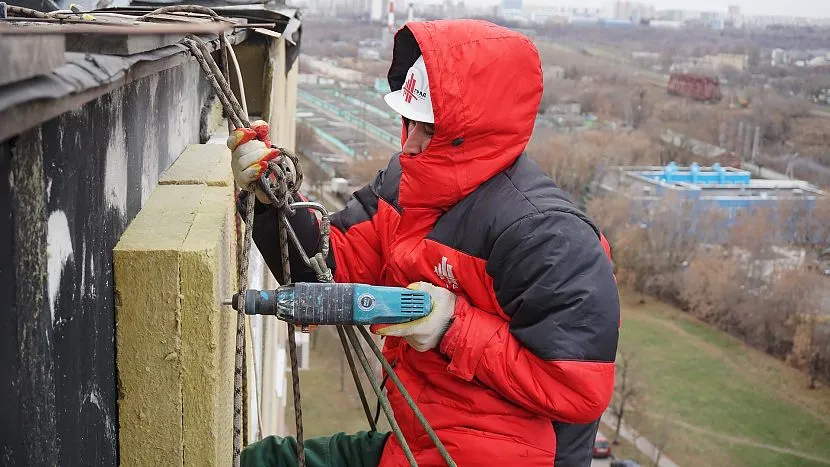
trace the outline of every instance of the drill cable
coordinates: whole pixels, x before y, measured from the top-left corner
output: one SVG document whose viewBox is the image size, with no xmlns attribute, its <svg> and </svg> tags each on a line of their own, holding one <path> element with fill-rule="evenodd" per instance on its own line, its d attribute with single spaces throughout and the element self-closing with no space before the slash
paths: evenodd
<svg viewBox="0 0 830 467">
<path fill-rule="evenodd" d="M 391 428 L 399 443 L 410 465 L 414 467 L 418 465 L 410 449 L 394 416 L 388 399 L 383 393 L 375 377 L 354 331 L 354 326 L 344 327 L 344 331 L 348 337 L 354 351 L 363 368 L 372 387 L 375 392 L 390 423 Z"/>
<path fill-rule="evenodd" d="M 356 369 L 353 357 L 349 349 L 343 327 L 339 325 L 335 327 L 337 331 L 354 380 L 357 387 L 360 400 L 370 426 L 371 431 L 377 431 L 377 417 L 372 417 L 371 411 Z M 380 385 L 382 390 L 383 384 Z"/>
</svg>

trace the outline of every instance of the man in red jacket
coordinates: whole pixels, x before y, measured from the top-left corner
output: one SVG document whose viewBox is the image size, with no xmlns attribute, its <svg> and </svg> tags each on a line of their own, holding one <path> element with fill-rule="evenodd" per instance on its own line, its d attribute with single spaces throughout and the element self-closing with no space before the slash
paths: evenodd
<svg viewBox="0 0 830 467">
<path fill-rule="evenodd" d="M 403 117 L 402 149 L 370 184 L 355 192 L 345 208 L 332 216 L 330 265 L 336 281 L 415 287 L 429 292 L 436 303 L 430 316 L 414 323 L 371 329 L 386 336 L 383 352 L 458 466 L 589 466 L 597 422 L 612 397 L 619 319 L 619 300 L 606 243 L 599 229 L 523 152 L 533 130 L 543 84 L 539 54 L 531 41 L 518 33 L 480 20 L 410 22 L 396 34 L 388 80 L 393 91 L 385 101 Z M 355 465 L 408 465 L 396 437 L 377 433 L 341 435 L 306 442 L 310 461 Z M 441 457 L 394 385 L 387 390 L 394 414 L 420 466 L 445 465 Z M 229 139 L 236 178 L 245 187 L 261 173 L 261 161 L 276 155 L 250 132 L 237 131 Z M 257 200 L 253 237 L 276 278 L 282 276 L 274 210 Z M 243 459 L 248 465 L 282 465 L 291 458 L 294 440 L 271 437 L 247 447 Z M 311 213 L 297 213 L 291 222 L 309 252 L 316 249 L 320 234 Z M 313 281 L 316 277 L 292 254 L 290 259 L 294 281 Z"/>
</svg>

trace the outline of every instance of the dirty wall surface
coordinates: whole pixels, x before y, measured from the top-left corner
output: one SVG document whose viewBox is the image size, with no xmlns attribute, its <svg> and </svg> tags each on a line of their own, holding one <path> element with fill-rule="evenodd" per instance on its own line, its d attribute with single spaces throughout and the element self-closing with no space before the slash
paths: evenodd
<svg viewBox="0 0 830 467">
<path fill-rule="evenodd" d="M 115 363 L 112 248 L 158 183 L 159 176 L 190 143 L 199 143 L 210 90 L 195 61 L 142 78 L 0 144 L 0 305 L 0 398 L 0 465 L 118 465 L 117 377 Z"/>
</svg>

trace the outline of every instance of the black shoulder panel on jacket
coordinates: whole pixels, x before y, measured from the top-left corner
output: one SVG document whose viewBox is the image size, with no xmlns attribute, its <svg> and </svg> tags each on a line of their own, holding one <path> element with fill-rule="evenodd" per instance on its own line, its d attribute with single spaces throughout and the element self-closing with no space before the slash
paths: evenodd
<svg viewBox="0 0 830 467">
<path fill-rule="evenodd" d="M 566 467 L 590 467 L 592 463 L 593 453 L 593 448 L 599 424 L 599 419 L 594 422 L 589 424 L 570 424 L 562 422 L 553 422 L 553 426 L 556 437 L 556 455 L 554 465 Z"/>
<path fill-rule="evenodd" d="M 382 183 L 378 189 L 378 193 L 379 197 L 391 205 L 394 209 L 400 213 L 401 209 L 399 205 L 399 191 L 402 172 L 400 161 L 401 152 L 399 152 L 392 157 L 385 171 Z"/>
<path fill-rule="evenodd" d="M 482 184 L 479 188 L 458 203 L 440 218 L 427 238 L 431 239 L 478 258 L 488 259 L 494 243 L 500 234 L 509 226 L 526 215 L 552 210 L 571 212 L 590 223 L 586 216 L 579 211 L 563 191 L 556 187 L 552 180 L 544 174 L 535 162 L 523 154 L 513 166 Z"/>
<path fill-rule="evenodd" d="M 344 232 L 355 225 L 370 220 L 378 211 L 378 199 L 383 199 L 399 211 L 398 200 L 399 185 L 401 176 L 400 154 L 395 154 L 386 168 L 379 171 L 374 180 L 355 192 L 346 204 L 345 208 L 331 216 L 331 225 Z"/>
<path fill-rule="evenodd" d="M 613 362 L 615 358 L 619 323 L 619 297 L 611 265 L 593 228 L 582 219 L 570 213 L 558 211 L 549 211 L 525 217 L 510 226 L 495 243 L 486 267 L 488 274 L 492 276 L 496 296 L 504 312 L 511 317 L 510 332 L 536 355 L 547 360 L 572 360 Z"/>
<path fill-rule="evenodd" d="M 441 217 L 428 238 L 487 261 L 486 272 L 493 278 L 496 296 L 502 308 L 511 318 L 510 328 L 513 335 L 536 355 L 546 360 L 569 360 L 614 361 L 618 336 L 619 299 L 611 265 L 600 243 L 599 230 L 540 169 L 533 161 L 523 155 L 507 170 L 489 180 Z"/>
</svg>

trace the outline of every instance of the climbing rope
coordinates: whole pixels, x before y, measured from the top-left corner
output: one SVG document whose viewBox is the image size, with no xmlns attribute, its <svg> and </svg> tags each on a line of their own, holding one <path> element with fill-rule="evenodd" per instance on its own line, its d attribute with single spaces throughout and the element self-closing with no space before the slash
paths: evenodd
<svg viewBox="0 0 830 467">
<path fill-rule="evenodd" d="M 330 248 L 330 222 L 327 210 L 321 204 L 308 202 L 294 202 L 302 182 L 303 174 L 299 160 L 293 153 L 278 147 L 280 157 L 275 161 L 270 161 L 266 170 L 256 182 L 245 187 L 249 193 L 245 201 L 245 233 L 239 259 L 238 310 L 245 310 L 245 298 L 248 287 L 248 268 L 254 219 L 254 192 L 258 188 L 270 199 L 270 207 L 279 211 L 279 238 L 283 270 L 282 285 L 291 284 L 291 273 L 289 259 L 289 241 L 293 243 L 303 262 L 314 271 L 319 282 L 333 282 L 333 276 L 326 262 Z M 369 426 L 374 432 L 376 428 L 352 355 L 356 355 L 410 465 L 417 466 L 415 459 L 396 421 L 388 399 L 373 373 L 353 326 L 336 326 Z M 227 113 L 230 125 L 236 128 L 250 127 L 248 116 L 238 101 L 228 82 L 228 71 L 219 69 L 206 45 L 200 38 L 192 35 L 182 40 L 197 60 Z M 242 445 L 242 402 L 245 338 L 244 332 L 245 314 L 240 311 L 237 316 L 236 352 L 234 379 L 234 421 L 233 466 L 239 467 Z M 449 467 L 456 466 L 443 444 L 432 429 L 368 332 L 362 326 L 357 326 L 361 336 L 381 363 L 384 369 L 415 414 Z M 289 221 L 299 207 L 320 211 L 321 247 L 316 254 L 309 256 L 301 244 Z M 294 323 L 287 322 L 289 355 L 291 364 L 298 462 L 300 467 L 304 467 L 303 426 L 299 376 Z M 188 11 L 210 14 L 215 20 L 219 16 L 209 8 L 194 6 L 171 6 L 158 9 L 144 16 L 163 12 Z M 224 34 L 220 34 L 220 44 L 223 52 L 227 45 Z"/>
</svg>

